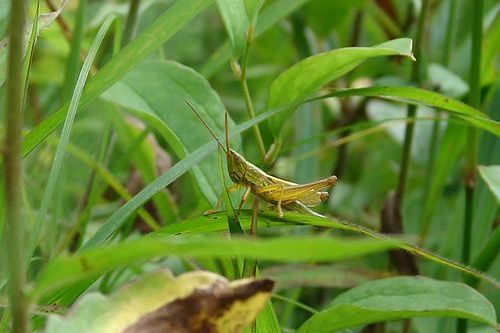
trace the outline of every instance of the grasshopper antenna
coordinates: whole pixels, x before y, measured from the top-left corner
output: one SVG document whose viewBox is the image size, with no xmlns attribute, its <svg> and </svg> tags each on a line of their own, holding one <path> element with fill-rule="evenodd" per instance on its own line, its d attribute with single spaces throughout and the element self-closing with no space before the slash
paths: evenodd
<svg viewBox="0 0 500 333">
<path fill-rule="evenodd" d="M 201 115 L 194 107 L 189 100 L 185 99 L 186 103 L 189 107 L 195 114 L 200 120 L 209 132 L 214 139 L 215 139 L 218 144 L 226 153 L 226 155 L 229 151 L 229 145 L 227 151 L 223 144 L 219 141 L 217 137 L 214 133 L 210 128 L 204 119 Z M 226 124 L 226 143 L 228 146 L 228 140 L 227 142 L 228 137 L 227 128 L 227 112 L 226 114 L 225 120 Z"/>
</svg>

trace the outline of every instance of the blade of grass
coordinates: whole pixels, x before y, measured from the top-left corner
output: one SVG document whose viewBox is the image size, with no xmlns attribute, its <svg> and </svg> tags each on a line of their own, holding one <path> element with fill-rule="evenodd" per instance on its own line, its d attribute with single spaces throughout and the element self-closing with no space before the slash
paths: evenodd
<svg viewBox="0 0 500 333">
<path fill-rule="evenodd" d="M 24 81 L 24 85 L 23 92 L 24 90 L 23 99 L 23 104 L 25 108 L 26 106 L 27 93 L 29 84 L 29 76 L 36 43 L 38 34 L 38 22 L 39 18 L 40 6 L 39 1 L 37 1 L 37 8 L 35 14 L 31 33 L 26 52 L 26 55 L 24 59 L 23 69 Z"/>
<path fill-rule="evenodd" d="M 107 89 L 119 80 L 132 68 L 143 60 L 152 52 L 165 42 L 204 9 L 214 1 L 212 0 L 183 0 L 178 1 L 156 20 L 141 34 L 131 42 L 117 55 L 110 60 L 96 75 L 88 84 L 82 96 L 79 108 L 83 107 L 98 97 Z M 23 156 L 25 156 L 41 143 L 54 130 L 63 122 L 68 111 L 68 105 L 64 105 L 27 134 L 24 139 L 23 144 Z"/>
<path fill-rule="evenodd" d="M 99 48 L 111 24 L 115 18 L 109 16 L 104 22 L 98 32 L 94 40 L 80 72 L 71 100 L 69 110 L 66 117 L 61 136 L 60 141 L 56 150 L 55 157 L 49 176 L 35 224 L 28 245 L 28 250 L 26 260 L 30 258 L 37 245 L 42 228 L 45 224 L 45 218 L 49 208 L 50 202 L 52 201 L 56 186 L 62 166 L 72 127 L 83 90 L 85 84 L 92 64 Z"/>
<path fill-rule="evenodd" d="M 125 24 L 123 33 L 121 43 L 122 46 L 126 46 L 130 41 L 132 38 L 135 31 L 137 18 L 139 9 L 140 1 L 141 0 L 130 0 L 130 5 L 127 17 Z"/>
<path fill-rule="evenodd" d="M 475 126 L 488 131 L 498 136 L 500 135 L 500 123 L 491 119 L 485 114 L 479 110 L 450 97 L 431 91 L 419 88 L 399 86 L 394 86 L 390 87 L 375 87 L 335 90 L 332 92 L 310 100 L 322 99 L 330 97 L 360 96 L 384 98 L 406 103 L 424 105 L 443 110 L 463 120 L 468 124 Z"/>
<path fill-rule="evenodd" d="M 140 239 L 86 250 L 75 255 L 59 257 L 50 263 L 40 277 L 31 295 L 35 299 L 50 292 L 89 278 L 94 278 L 117 267 L 143 261 L 147 259 L 177 254 L 182 256 L 206 258 L 215 257 L 247 257 L 257 259 L 288 262 L 301 261 L 325 262 L 349 259 L 383 251 L 395 247 L 400 242 L 395 239 L 387 239 L 383 241 L 366 238 L 355 238 L 351 237 L 346 239 L 329 237 L 287 237 L 268 239 L 255 239 L 251 240 L 243 238 L 228 239 L 220 236 L 161 237 L 157 236 L 144 236 Z"/>
<path fill-rule="evenodd" d="M 379 239 L 386 239 L 388 236 L 357 224 L 333 218 L 329 218 L 309 215 L 304 215 L 292 212 L 285 212 L 284 219 L 277 219 L 275 212 L 263 211 L 259 211 L 259 225 L 262 227 L 274 227 L 279 225 L 286 226 L 290 223 L 313 226 L 321 228 L 344 230 L 362 234 Z M 160 229 L 155 233 L 175 235 L 206 233 L 223 231 L 227 230 L 223 213 L 218 213 L 196 217 L 192 219 L 183 221 L 177 224 Z M 440 264 L 468 274 L 469 275 L 486 281 L 497 288 L 500 288 L 500 283 L 493 278 L 462 264 L 440 256 L 426 249 L 414 245 L 409 242 L 402 241 L 398 247 L 409 252 Z M 249 210 L 242 210 L 240 217 L 240 221 L 243 229 L 246 230 L 250 227 L 250 220 L 252 212 Z"/>
</svg>

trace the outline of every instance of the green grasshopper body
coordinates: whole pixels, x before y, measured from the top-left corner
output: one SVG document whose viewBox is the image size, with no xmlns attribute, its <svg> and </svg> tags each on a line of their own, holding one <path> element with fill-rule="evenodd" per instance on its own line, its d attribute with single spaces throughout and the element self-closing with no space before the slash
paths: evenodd
<svg viewBox="0 0 500 333">
<path fill-rule="evenodd" d="M 320 215 L 308 208 L 318 205 L 328 199 L 328 192 L 320 191 L 332 186 L 336 183 L 337 177 L 333 175 L 315 182 L 304 184 L 298 184 L 281 179 L 268 174 L 247 160 L 241 155 L 229 147 L 227 118 L 227 113 L 225 120 L 226 142 L 226 148 L 220 142 L 201 116 L 191 104 L 187 101 L 185 101 L 202 122 L 219 145 L 226 152 L 227 166 L 229 175 L 233 182 L 238 186 L 242 186 L 247 188 L 239 208 L 240 209 L 250 192 L 277 208 L 279 218 L 283 217 L 283 209 L 314 215 Z"/>
<path fill-rule="evenodd" d="M 241 185 L 247 187 L 255 195 L 274 206 L 276 206 L 280 217 L 283 217 L 282 206 L 287 210 L 297 211 L 316 215 L 316 213 L 308 208 L 318 205 L 328 199 L 329 194 L 320 190 L 333 186 L 336 182 L 337 176 L 331 176 L 315 182 L 304 184 L 298 184 L 281 179 L 268 174 L 247 160 L 234 150 L 230 149 L 226 153 L 229 176 L 235 184 Z"/>
</svg>

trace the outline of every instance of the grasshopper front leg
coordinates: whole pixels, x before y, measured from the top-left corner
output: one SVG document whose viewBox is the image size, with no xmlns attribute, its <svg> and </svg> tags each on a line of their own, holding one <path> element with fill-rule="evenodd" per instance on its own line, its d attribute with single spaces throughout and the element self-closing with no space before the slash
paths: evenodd
<svg viewBox="0 0 500 333">
<path fill-rule="evenodd" d="M 237 216 L 239 216 L 241 211 L 242 207 L 247 200 L 249 195 L 251 192 L 251 187 L 247 187 L 242 197 L 239 205 L 237 211 Z"/>
</svg>

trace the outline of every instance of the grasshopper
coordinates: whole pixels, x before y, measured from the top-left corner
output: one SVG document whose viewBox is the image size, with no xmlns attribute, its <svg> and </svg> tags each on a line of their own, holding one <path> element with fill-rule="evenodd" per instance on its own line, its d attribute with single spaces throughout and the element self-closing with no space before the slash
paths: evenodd
<svg viewBox="0 0 500 333">
<path fill-rule="evenodd" d="M 224 146 L 210 128 L 201 115 L 188 100 L 185 101 L 200 120 L 218 144 L 226 154 L 228 174 L 237 187 L 245 187 L 246 189 L 238 208 L 238 214 L 249 195 L 251 193 L 275 207 L 278 213 L 279 218 L 283 218 L 283 210 L 294 211 L 317 216 L 322 216 L 309 208 L 318 205 L 327 200 L 329 196 L 328 192 L 320 191 L 336 184 L 337 177 L 333 175 L 317 181 L 305 184 L 296 184 L 268 174 L 264 171 L 245 159 L 242 155 L 231 149 L 229 145 L 228 124 L 228 113 L 225 114 L 225 135 L 226 145 Z"/>
</svg>

